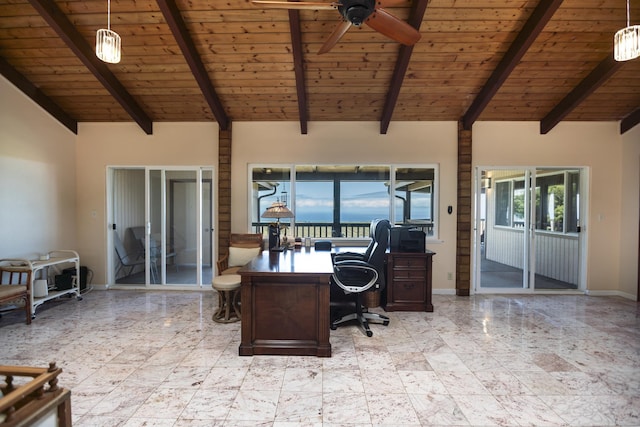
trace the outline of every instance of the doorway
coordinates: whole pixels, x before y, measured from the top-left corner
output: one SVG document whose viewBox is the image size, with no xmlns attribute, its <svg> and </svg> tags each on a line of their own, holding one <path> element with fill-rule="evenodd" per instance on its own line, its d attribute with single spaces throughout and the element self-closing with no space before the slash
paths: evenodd
<svg viewBox="0 0 640 427">
<path fill-rule="evenodd" d="M 581 225 L 581 194 L 585 194 L 583 172 L 581 168 L 559 168 L 532 167 L 528 168 L 476 168 L 476 227 L 474 259 L 474 288 L 476 292 L 490 292 L 575 291 L 583 288 L 582 249 L 584 235 Z"/>
<path fill-rule="evenodd" d="M 109 265 L 109 283 L 116 285 L 153 287 L 157 286 L 192 287 L 201 287 L 211 283 L 214 254 L 213 168 L 199 167 L 187 168 L 147 167 L 143 168 L 110 168 L 108 175 L 109 212 L 110 224 L 109 253 L 114 255 Z"/>
</svg>

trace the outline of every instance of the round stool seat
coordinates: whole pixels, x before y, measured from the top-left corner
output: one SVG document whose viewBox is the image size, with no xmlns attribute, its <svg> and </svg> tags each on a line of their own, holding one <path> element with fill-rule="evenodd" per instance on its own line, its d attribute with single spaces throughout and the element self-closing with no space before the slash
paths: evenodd
<svg viewBox="0 0 640 427">
<path fill-rule="evenodd" d="M 237 274 L 229 274 L 225 275 L 222 275 L 212 278 L 212 287 L 217 290 L 223 291 L 227 291 L 234 290 L 240 287 L 241 283 L 241 276 Z"/>
<path fill-rule="evenodd" d="M 217 309 L 214 313 L 212 319 L 217 322 L 224 323 L 234 322 L 241 319 L 240 300 L 241 276 L 237 274 L 218 275 L 212 279 L 212 287 L 217 291 L 219 304 Z"/>
</svg>

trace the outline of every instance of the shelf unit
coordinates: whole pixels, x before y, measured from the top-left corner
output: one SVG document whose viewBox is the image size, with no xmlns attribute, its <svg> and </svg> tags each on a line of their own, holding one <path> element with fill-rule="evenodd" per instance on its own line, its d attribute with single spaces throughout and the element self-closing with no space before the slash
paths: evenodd
<svg viewBox="0 0 640 427">
<path fill-rule="evenodd" d="M 22 271 L 29 274 L 29 298 L 31 306 L 31 311 L 32 319 L 35 318 L 36 310 L 39 306 L 50 300 L 66 295 L 75 294 L 78 301 L 82 299 L 80 291 L 79 282 L 80 262 L 78 252 L 71 250 L 55 250 L 49 252 L 46 256 L 36 260 L 23 259 L 19 258 L 8 258 L 0 259 L 0 275 L 4 267 L 10 267 L 10 271 Z M 69 289 L 57 290 L 48 289 L 48 295 L 41 297 L 34 297 L 34 283 L 38 276 L 38 272 L 42 272 L 43 278 L 48 279 L 48 268 L 53 267 L 71 267 L 75 267 L 76 274 L 72 277 L 71 287 Z"/>
</svg>

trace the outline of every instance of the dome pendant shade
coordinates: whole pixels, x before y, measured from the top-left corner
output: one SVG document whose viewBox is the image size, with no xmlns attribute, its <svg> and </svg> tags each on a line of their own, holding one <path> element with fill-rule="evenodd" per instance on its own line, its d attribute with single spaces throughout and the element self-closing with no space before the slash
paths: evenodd
<svg viewBox="0 0 640 427">
<path fill-rule="evenodd" d="M 96 56 L 103 61 L 109 63 L 119 63 L 121 58 L 121 38 L 117 33 L 109 29 L 98 29 L 96 36 Z"/>
</svg>

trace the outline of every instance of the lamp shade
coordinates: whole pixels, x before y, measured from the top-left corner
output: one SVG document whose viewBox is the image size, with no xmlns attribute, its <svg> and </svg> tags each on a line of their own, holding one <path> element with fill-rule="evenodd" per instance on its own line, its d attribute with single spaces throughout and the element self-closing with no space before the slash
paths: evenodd
<svg viewBox="0 0 640 427">
<path fill-rule="evenodd" d="M 96 56 L 103 61 L 109 63 L 119 63 L 121 58 L 121 40 L 119 35 L 115 32 L 109 29 L 98 29 L 96 36 Z"/>
<path fill-rule="evenodd" d="M 626 0 L 626 27 L 616 32 L 614 36 L 614 59 L 617 61 L 625 61 L 634 59 L 640 57 L 640 25 L 630 25 L 630 9 L 629 0 Z"/>
<path fill-rule="evenodd" d="M 634 59 L 640 57 L 640 25 L 635 25 L 631 26 L 628 26 L 615 33 L 614 40 L 614 59 L 617 61 L 625 61 Z"/>
<path fill-rule="evenodd" d="M 294 216 L 293 212 L 289 209 L 286 206 L 283 202 L 274 202 L 271 206 L 267 208 L 261 217 L 266 218 L 278 218 L 276 219 L 285 218 L 293 218 Z"/>
</svg>

